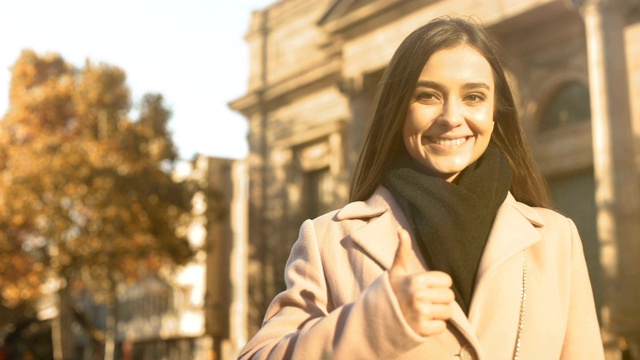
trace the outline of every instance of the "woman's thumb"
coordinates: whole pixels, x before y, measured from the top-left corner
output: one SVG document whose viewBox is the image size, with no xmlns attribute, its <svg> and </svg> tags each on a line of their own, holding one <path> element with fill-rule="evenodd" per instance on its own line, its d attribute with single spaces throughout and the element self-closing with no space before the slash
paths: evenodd
<svg viewBox="0 0 640 360">
<path fill-rule="evenodd" d="M 406 274 L 409 270 L 410 257 L 412 253 L 411 239 L 408 233 L 405 229 L 398 228 L 397 234 L 398 234 L 399 243 L 397 248 L 392 266 L 391 271 L 395 272 L 399 271 Z"/>
</svg>

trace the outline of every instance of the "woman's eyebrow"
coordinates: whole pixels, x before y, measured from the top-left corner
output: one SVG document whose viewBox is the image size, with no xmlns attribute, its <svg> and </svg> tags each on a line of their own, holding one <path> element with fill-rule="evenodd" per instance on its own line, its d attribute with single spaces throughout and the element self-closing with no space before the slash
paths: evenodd
<svg viewBox="0 0 640 360">
<path fill-rule="evenodd" d="M 462 85 L 462 89 L 467 90 L 482 89 L 491 90 L 491 86 L 484 82 L 468 82 Z M 446 87 L 441 84 L 437 82 L 429 80 L 419 80 L 416 85 L 416 87 L 426 87 L 431 88 L 442 91 Z"/>
<path fill-rule="evenodd" d="M 491 90 L 491 87 L 487 84 L 483 82 L 467 82 L 469 83 L 465 83 L 462 88 L 466 90 L 470 90 L 482 88 L 482 89 Z"/>
<path fill-rule="evenodd" d="M 444 89 L 444 86 L 437 82 L 428 80 L 419 80 L 416 85 L 416 87 L 424 87 L 433 88 L 437 90 L 441 90 Z"/>
</svg>

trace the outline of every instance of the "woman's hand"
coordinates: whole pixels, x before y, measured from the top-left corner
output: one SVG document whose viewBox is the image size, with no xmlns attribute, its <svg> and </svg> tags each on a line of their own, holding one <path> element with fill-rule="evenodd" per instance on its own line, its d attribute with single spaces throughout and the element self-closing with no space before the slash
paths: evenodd
<svg viewBox="0 0 640 360">
<path fill-rule="evenodd" d="M 451 289 L 452 279 L 448 274 L 438 271 L 426 271 L 412 272 L 410 263 L 415 261 L 410 237 L 406 230 L 400 228 L 398 232 L 399 244 L 393 263 L 389 271 L 391 286 L 396 296 L 405 319 L 414 331 L 421 336 L 429 336 L 438 334 L 446 330 L 446 321 L 451 317 L 455 296 Z"/>
</svg>

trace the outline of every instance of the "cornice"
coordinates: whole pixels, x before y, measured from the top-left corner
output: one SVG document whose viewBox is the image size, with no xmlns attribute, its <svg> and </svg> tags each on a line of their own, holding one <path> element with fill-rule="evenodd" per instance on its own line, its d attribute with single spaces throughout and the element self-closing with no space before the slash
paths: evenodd
<svg viewBox="0 0 640 360">
<path fill-rule="evenodd" d="M 252 113 L 256 111 L 255 109 L 260 101 L 261 95 L 261 91 L 252 91 L 236 99 L 231 101 L 226 105 L 233 110 L 241 113 L 246 116 L 248 116 Z"/>
<path fill-rule="evenodd" d="M 318 23 L 326 32 L 335 34 L 348 35 L 361 25 L 387 15 L 391 12 L 401 7 L 409 9 L 417 8 L 421 8 L 442 0 L 429 0 L 425 1 L 413 0 L 370 0 L 359 6 L 351 6 L 358 2 L 355 0 L 339 0 L 334 4 Z"/>
<path fill-rule="evenodd" d="M 281 135 L 274 140 L 273 146 L 277 148 L 291 148 L 312 142 L 335 133 L 342 133 L 346 126 L 346 119 L 338 119 L 335 121 L 309 126 L 308 124 L 302 123 L 297 124 L 298 128 L 290 129 L 289 134 Z"/>
<path fill-rule="evenodd" d="M 259 36 L 263 33 L 265 29 L 270 30 L 279 27 L 280 24 L 288 22 L 299 17 L 304 16 L 310 12 L 321 11 L 320 7 L 325 6 L 323 3 L 328 3 L 332 0 L 313 0 L 315 1 L 304 0 L 290 1 L 281 0 L 264 9 L 253 13 L 249 28 L 245 35 L 245 39 L 255 35 Z"/>
<path fill-rule="evenodd" d="M 336 82 L 340 78 L 342 69 L 341 60 L 338 56 L 327 59 L 323 59 L 288 77 L 259 89 L 252 91 L 237 99 L 231 101 L 227 104 L 233 110 L 238 111 L 247 116 L 251 115 L 259 110 L 260 105 L 268 107 L 282 98 L 304 89 L 325 79 L 336 78 Z"/>
</svg>

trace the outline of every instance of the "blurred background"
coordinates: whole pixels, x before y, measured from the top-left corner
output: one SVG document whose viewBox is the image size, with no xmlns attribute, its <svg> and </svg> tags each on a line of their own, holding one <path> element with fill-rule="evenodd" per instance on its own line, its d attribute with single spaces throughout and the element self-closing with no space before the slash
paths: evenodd
<svg viewBox="0 0 640 360">
<path fill-rule="evenodd" d="M 240 114 L 229 109 L 226 103 L 246 92 L 249 74 L 249 49 L 244 39 L 253 11 L 274 2 L 263 0 L 216 1 L 148 1 L 144 0 L 88 1 L 1 1 L 0 6 L 0 105 L 2 147 L 0 199 L 2 233 L 0 240 L 0 358 L 73 359 L 132 356 L 150 358 L 204 358 L 213 354 L 214 344 L 200 340 L 206 333 L 204 322 L 206 239 L 215 239 L 212 222 L 226 216 L 228 206 L 221 201 L 226 189 L 207 177 L 213 174 L 224 179 L 228 159 L 244 158 L 247 153 L 247 123 Z M 216 337 L 215 348 L 220 351 L 220 340 Z"/>
<path fill-rule="evenodd" d="M 125 1 L 0 1 L 0 115 L 0 295 L 0 358 L 77 359 L 232 359 L 260 325 L 269 302 L 283 288 L 284 265 L 302 222 L 347 203 L 351 176 L 367 126 L 376 86 L 394 50 L 408 33 L 438 15 L 470 16 L 484 24 L 505 49 L 510 75 L 527 136 L 559 211 L 575 220 L 583 241 L 608 359 L 640 359 L 640 266 L 640 199 L 638 181 L 640 139 L 640 2 L 635 0 L 435 0 Z"/>
</svg>

